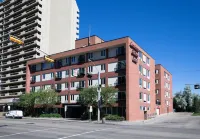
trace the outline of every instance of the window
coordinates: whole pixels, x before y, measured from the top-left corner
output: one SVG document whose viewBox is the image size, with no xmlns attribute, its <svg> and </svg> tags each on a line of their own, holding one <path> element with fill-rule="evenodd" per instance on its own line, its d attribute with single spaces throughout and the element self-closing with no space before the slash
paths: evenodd
<svg viewBox="0 0 200 139">
<path fill-rule="evenodd" d="M 71 86 L 72 88 L 76 85 L 75 84 L 74 82 L 71 82 Z"/>
<path fill-rule="evenodd" d="M 147 87 L 147 82 L 145 81 L 143 81 L 143 88 L 146 89 Z"/>
<path fill-rule="evenodd" d="M 169 105 L 169 103 L 170 102 L 166 101 L 166 104 Z"/>
<path fill-rule="evenodd" d="M 88 53 L 88 57 L 89 59 L 93 59 L 93 53 Z"/>
<path fill-rule="evenodd" d="M 66 58 L 66 64 L 69 64 L 69 58 Z"/>
<path fill-rule="evenodd" d="M 65 89 L 68 89 L 68 83 L 65 83 Z"/>
<path fill-rule="evenodd" d="M 124 92 L 118 92 L 118 100 L 126 100 L 126 93 Z"/>
<path fill-rule="evenodd" d="M 45 79 L 45 74 L 43 74 L 43 79 Z"/>
<path fill-rule="evenodd" d="M 149 112 L 150 108 L 150 107 L 148 107 L 147 109 Z"/>
<path fill-rule="evenodd" d="M 71 100 L 74 100 L 74 95 L 71 95 Z"/>
<path fill-rule="evenodd" d="M 150 89 L 150 82 L 148 82 L 147 85 L 147 89 Z"/>
<path fill-rule="evenodd" d="M 147 97 L 146 99 L 146 94 L 143 94 L 144 100 L 145 103 L 146 101 Z"/>
<path fill-rule="evenodd" d="M 147 101 L 150 102 L 150 95 L 147 95 Z"/>
<path fill-rule="evenodd" d="M 139 66 L 139 70 L 142 74 L 143 68 L 140 64 Z"/>
<path fill-rule="evenodd" d="M 43 71 L 46 67 L 46 64 L 44 63 L 41 64 L 42 69 Z"/>
<path fill-rule="evenodd" d="M 116 50 L 116 55 L 119 55 L 124 54 L 124 46 L 120 47 L 119 46 Z"/>
<path fill-rule="evenodd" d="M 71 62 L 74 63 L 75 63 L 76 59 L 74 55 L 72 58 L 71 56 Z"/>
<path fill-rule="evenodd" d="M 32 65 L 31 68 L 31 72 L 35 72 L 36 70 L 36 65 Z"/>
<path fill-rule="evenodd" d="M 155 70 L 155 73 L 158 74 L 159 72 L 159 70 Z"/>
<path fill-rule="evenodd" d="M 35 87 L 31 87 L 31 92 L 35 92 Z"/>
<path fill-rule="evenodd" d="M 143 93 L 141 91 L 139 94 L 139 99 L 143 99 Z"/>
<path fill-rule="evenodd" d="M 102 78 L 101 80 L 101 84 L 105 84 L 105 78 Z"/>
<path fill-rule="evenodd" d="M 146 76 L 147 71 L 144 67 L 143 70 L 143 75 Z"/>
<path fill-rule="evenodd" d="M 157 80 L 156 78 L 155 83 L 158 84 L 159 82 L 158 78 Z"/>
<path fill-rule="evenodd" d="M 57 84 L 57 89 L 61 90 L 62 88 L 61 84 Z"/>
<path fill-rule="evenodd" d="M 142 59 L 142 53 L 143 52 L 139 51 L 139 58 Z"/>
<path fill-rule="evenodd" d="M 54 68 L 54 63 L 51 63 L 51 68 Z"/>
<path fill-rule="evenodd" d="M 90 72 L 93 72 L 93 66 L 89 66 L 88 69 L 89 67 L 88 71 Z"/>
<path fill-rule="evenodd" d="M 140 110 L 143 110 L 143 106 L 140 106 Z"/>
<path fill-rule="evenodd" d="M 150 78 L 150 72 L 151 71 L 147 70 L 147 77 Z"/>
<path fill-rule="evenodd" d="M 51 73 L 51 79 L 55 78 L 54 77 L 54 73 Z"/>
<path fill-rule="evenodd" d="M 66 77 L 70 76 L 69 75 L 69 70 L 66 70 Z"/>
<path fill-rule="evenodd" d="M 60 78 L 62 78 L 62 71 L 59 71 L 55 74 L 58 74 L 56 76 Z"/>
<path fill-rule="evenodd" d="M 101 52 L 101 56 L 106 56 L 106 50 L 102 50 Z"/>
<path fill-rule="evenodd" d="M 89 80 L 89 86 L 92 86 L 93 82 L 92 81 L 94 80 Z"/>
<path fill-rule="evenodd" d="M 79 81 L 79 87 L 85 87 L 85 81 Z"/>
<path fill-rule="evenodd" d="M 102 64 L 101 66 L 101 70 L 105 70 L 105 64 Z"/>
<path fill-rule="evenodd" d="M 159 92 L 159 90 L 157 88 L 155 92 L 157 95 Z"/>
<path fill-rule="evenodd" d="M 160 105 L 161 104 L 159 99 L 157 99 L 156 102 L 157 105 Z"/>
<path fill-rule="evenodd" d="M 144 54 L 143 56 L 142 60 L 143 58 L 143 63 L 146 63 L 146 56 Z"/>
<path fill-rule="evenodd" d="M 142 85 L 143 81 L 140 77 L 139 81 L 139 85 L 143 86 Z"/>
<path fill-rule="evenodd" d="M 150 60 L 147 56 L 147 64 L 149 65 L 150 64 Z"/>
</svg>

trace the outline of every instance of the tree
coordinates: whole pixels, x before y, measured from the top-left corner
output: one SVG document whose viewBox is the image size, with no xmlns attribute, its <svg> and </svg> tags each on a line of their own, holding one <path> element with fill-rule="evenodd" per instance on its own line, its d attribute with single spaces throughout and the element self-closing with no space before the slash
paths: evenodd
<svg viewBox="0 0 200 139">
<path fill-rule="evenodd" d="M 78 99 L 79 103 L 80 103 L 85 106 L 89 106 L 91 105 L 95 107 L 97 107 L 97 98 L 98 96 L 97 87 L 91 87 L 87 88 L 84 88 L 84 89 L 80 91 L 79 100 Z M 116 102 L 116 96 L 115 98 L 117 91 L 117 89 L 113 88 L 115 87 L 103 87 L 101 91 L 101 96 L 103 101 L 102 102 L 102 106 L 104 106 L 109 105 L 109 106 Z"/>
<path fill-rule="evenodd" d="M 37 96 L 37 94 L 35 93 L 26 93 L 22 95 L 21 95 L 19 99 L 19 102 L 17 104 L 18 106 L 24 108 L 24 114 L 26 115 L 33 114 L 35 102 L 35 100 Z"/>
<path fill-rule="evenodd" d="M 96 107 L 97 109 L 98 104 L 97 100 L 98 96 L 97 87 L 90 87 L 88 88 L 84 88 L 84 89 L 80 91 L 80 93 L 79 97 L 78 102 L 84 106 L 86 106 L 88 108 L 89 106 L 93 106 L 95 110 Z M 101 88 L 101 95 L 102 101 L 101 106 L 110 106 L 114 103 L 116 102 L 116 97 L 115 97 L 117 92 L 119 91 L 113 87 L 108 86 L 110 87 L 105 87 Z M 82 120 L 88 119 L 89 118 L 88 113 L 88 109 L 86 109 L 86 110 L 81 117 Z M 96 119 L 97 118 L 95 114 L 92 117 L 92 119 Z M 101 112 L 101 116 L 104 116 L 104 112 L 102 110 Z"/>
<path fill-rule="evenodd" d="M 102 103 L 103 101 L 102 106 L 110 106 L 116 102 L 116 95 L 119 95 L 117 93 L 117 89 L 116 89 L 112 87 L 106 87 L 102 88 L 101 94 L 102 98 Z"/>
<path fill-rule="evenodd" d="M 24 108 L 25 115 L 33 115 L 34 110 L 34 106 L 37 104 L 41 105 L 39 106 L 43 108 L 53 107 L 53 105 L 54 105 L 58 102 L 58 98 L 57 93 L 53 90 L 49 89 L 47 90 L 40 90 L 36 92 L 26 93 L 23 95 L 21 95 L 19 101 L 17 105 L 23 108 Z"/>
<path fill-rule="evenodd" d="M 192 112 L 193 101 L 193 97 L 191 92 L 191 88 L 188 86 L 187 85 L 184 89 L 183 94 L 183 96 L 182 96 L 185 100 L 187 104 L 186 109 L 186 111 L 190 112 L 191 110 Z"/>
<path fill-rule="evenodd" d="M 186 109 L 187 103 L 184 97 L 183 98 L 183 94 L 180 90 L 180 92 L 177 92 L 175 95 L 174 100 L 175 102 L 173 103 L 177 105 L 175 106 L 173 107 L 176 108 L 177 111 L 185 111 Z"/>
<path fill-rule="evenodd" d="M 195 113 L 199 113 L 200 111 L 200 99 L 199 95 L 195 94 L 193 97 L 193 104 L 192 111 Z"/>
<path fill-rule="evenodd" d="M 41 106 L 39 107 L 46 108 L 52 108 L 58 101 L 58 96 L 56 92 L 54 92 L 56 91 L 52 89 L 49 89 L 45 90 L 41 90 L 37 92 L 36 91 L 37 96 L 35 100 L 35 104 L 37 104 Z"/>
</svg>

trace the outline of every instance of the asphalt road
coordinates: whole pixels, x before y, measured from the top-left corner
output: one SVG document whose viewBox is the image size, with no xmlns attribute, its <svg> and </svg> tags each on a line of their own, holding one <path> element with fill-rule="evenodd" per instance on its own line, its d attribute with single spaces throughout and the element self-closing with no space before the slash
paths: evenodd
<svg viewBox="0 0 200 139">
<path fill-rule="evenodd" d="M 70 139 L 129 139 L 187 139 L 200 139 L 200 117 L 193 117 L 189 115 L 185 114 L 176 115 L 161 117 L 156 120 L 148 122 L 142 125 L 141 124 L 135 125 L 111 125 L 92 123 L 87 123 L 70 121 L 66 121 L 60 120 L 62 121 L 41 120 L 21 119 L 8 119 L 0 118 L 0 139 Z"/>
</svg>

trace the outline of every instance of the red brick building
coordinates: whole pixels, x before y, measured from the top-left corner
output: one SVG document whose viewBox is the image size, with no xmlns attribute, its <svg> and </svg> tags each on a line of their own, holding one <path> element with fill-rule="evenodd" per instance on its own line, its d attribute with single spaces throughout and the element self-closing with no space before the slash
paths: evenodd
<svg viewBox="0 0 200 139">
<path fill-rule="evenodd" d="M 171 73 L 166 70 L 161 64 L 157 64 L 155 67 L 155 81 L 156 93 L 156 97 L 157 113 L 161 114 L 173 112 L 173 103 L 172 86 L 172 77 Z"/>
<path fill-rule="evenodd" d="M 128 37 L 125 37 L 108 41 L 103 40 L 97 36 L 91 36 L 93 37 L 80 39 L 76 41 L 76 49 L 51 55 L 50 57 L 56 61 L 53 64 L 45 62 L 43 58 L 35 59 L 27 62 L 26 69 L 26 92 L 36 91 L 42 88 L 55 87 L 61 97 L 61 103 L 58 108 L 63 111 L 64 105 L 67 105 L 72 116 L 77 115 L 77 111 L 79 111 L 76 101 L 79 96 L 78 88 L 83 88 L 95 85 L 97 85 L 97 72 L 101 72 L 101 86 L 107 86 L 109 85 L 118 88 L 117 97 L 118 95 L 117 105 L 114 107 L 103 108 L 107 114 L 117 114 L 126 118 L 126 120 L 132 121 L 145 119 L 148 115 L 152 115 L 156 113 L 156 109 L 155 80 L 155 60 L 132 40 Z M 78 74 L 78 77 L 74 77 L 73 74 Z M 92 77 L 88 79 L 88 75 L 92 75 Z M 92 59 L 93 63 L 87 60 Z M 57 78 L 53 78 L 55 74 Z"/>
</svg>

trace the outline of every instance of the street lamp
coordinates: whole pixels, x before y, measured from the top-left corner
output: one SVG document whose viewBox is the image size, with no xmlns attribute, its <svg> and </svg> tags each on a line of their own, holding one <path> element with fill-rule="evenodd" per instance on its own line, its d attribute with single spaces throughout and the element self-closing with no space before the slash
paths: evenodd
<svg viewBox="0 0 200 139">
<path fill-rule="evenodd" d="M 97 89 L 98 95 L 98 122 L 100 122 L 100 103 L 101 93 L 100 80 L 100 73 L 93 61 L 90 59 L 88 59 L 89 62 L 93 62 L 92 63 L 95 67 L 98 72 L 98 85 Z"/>
</svg>

